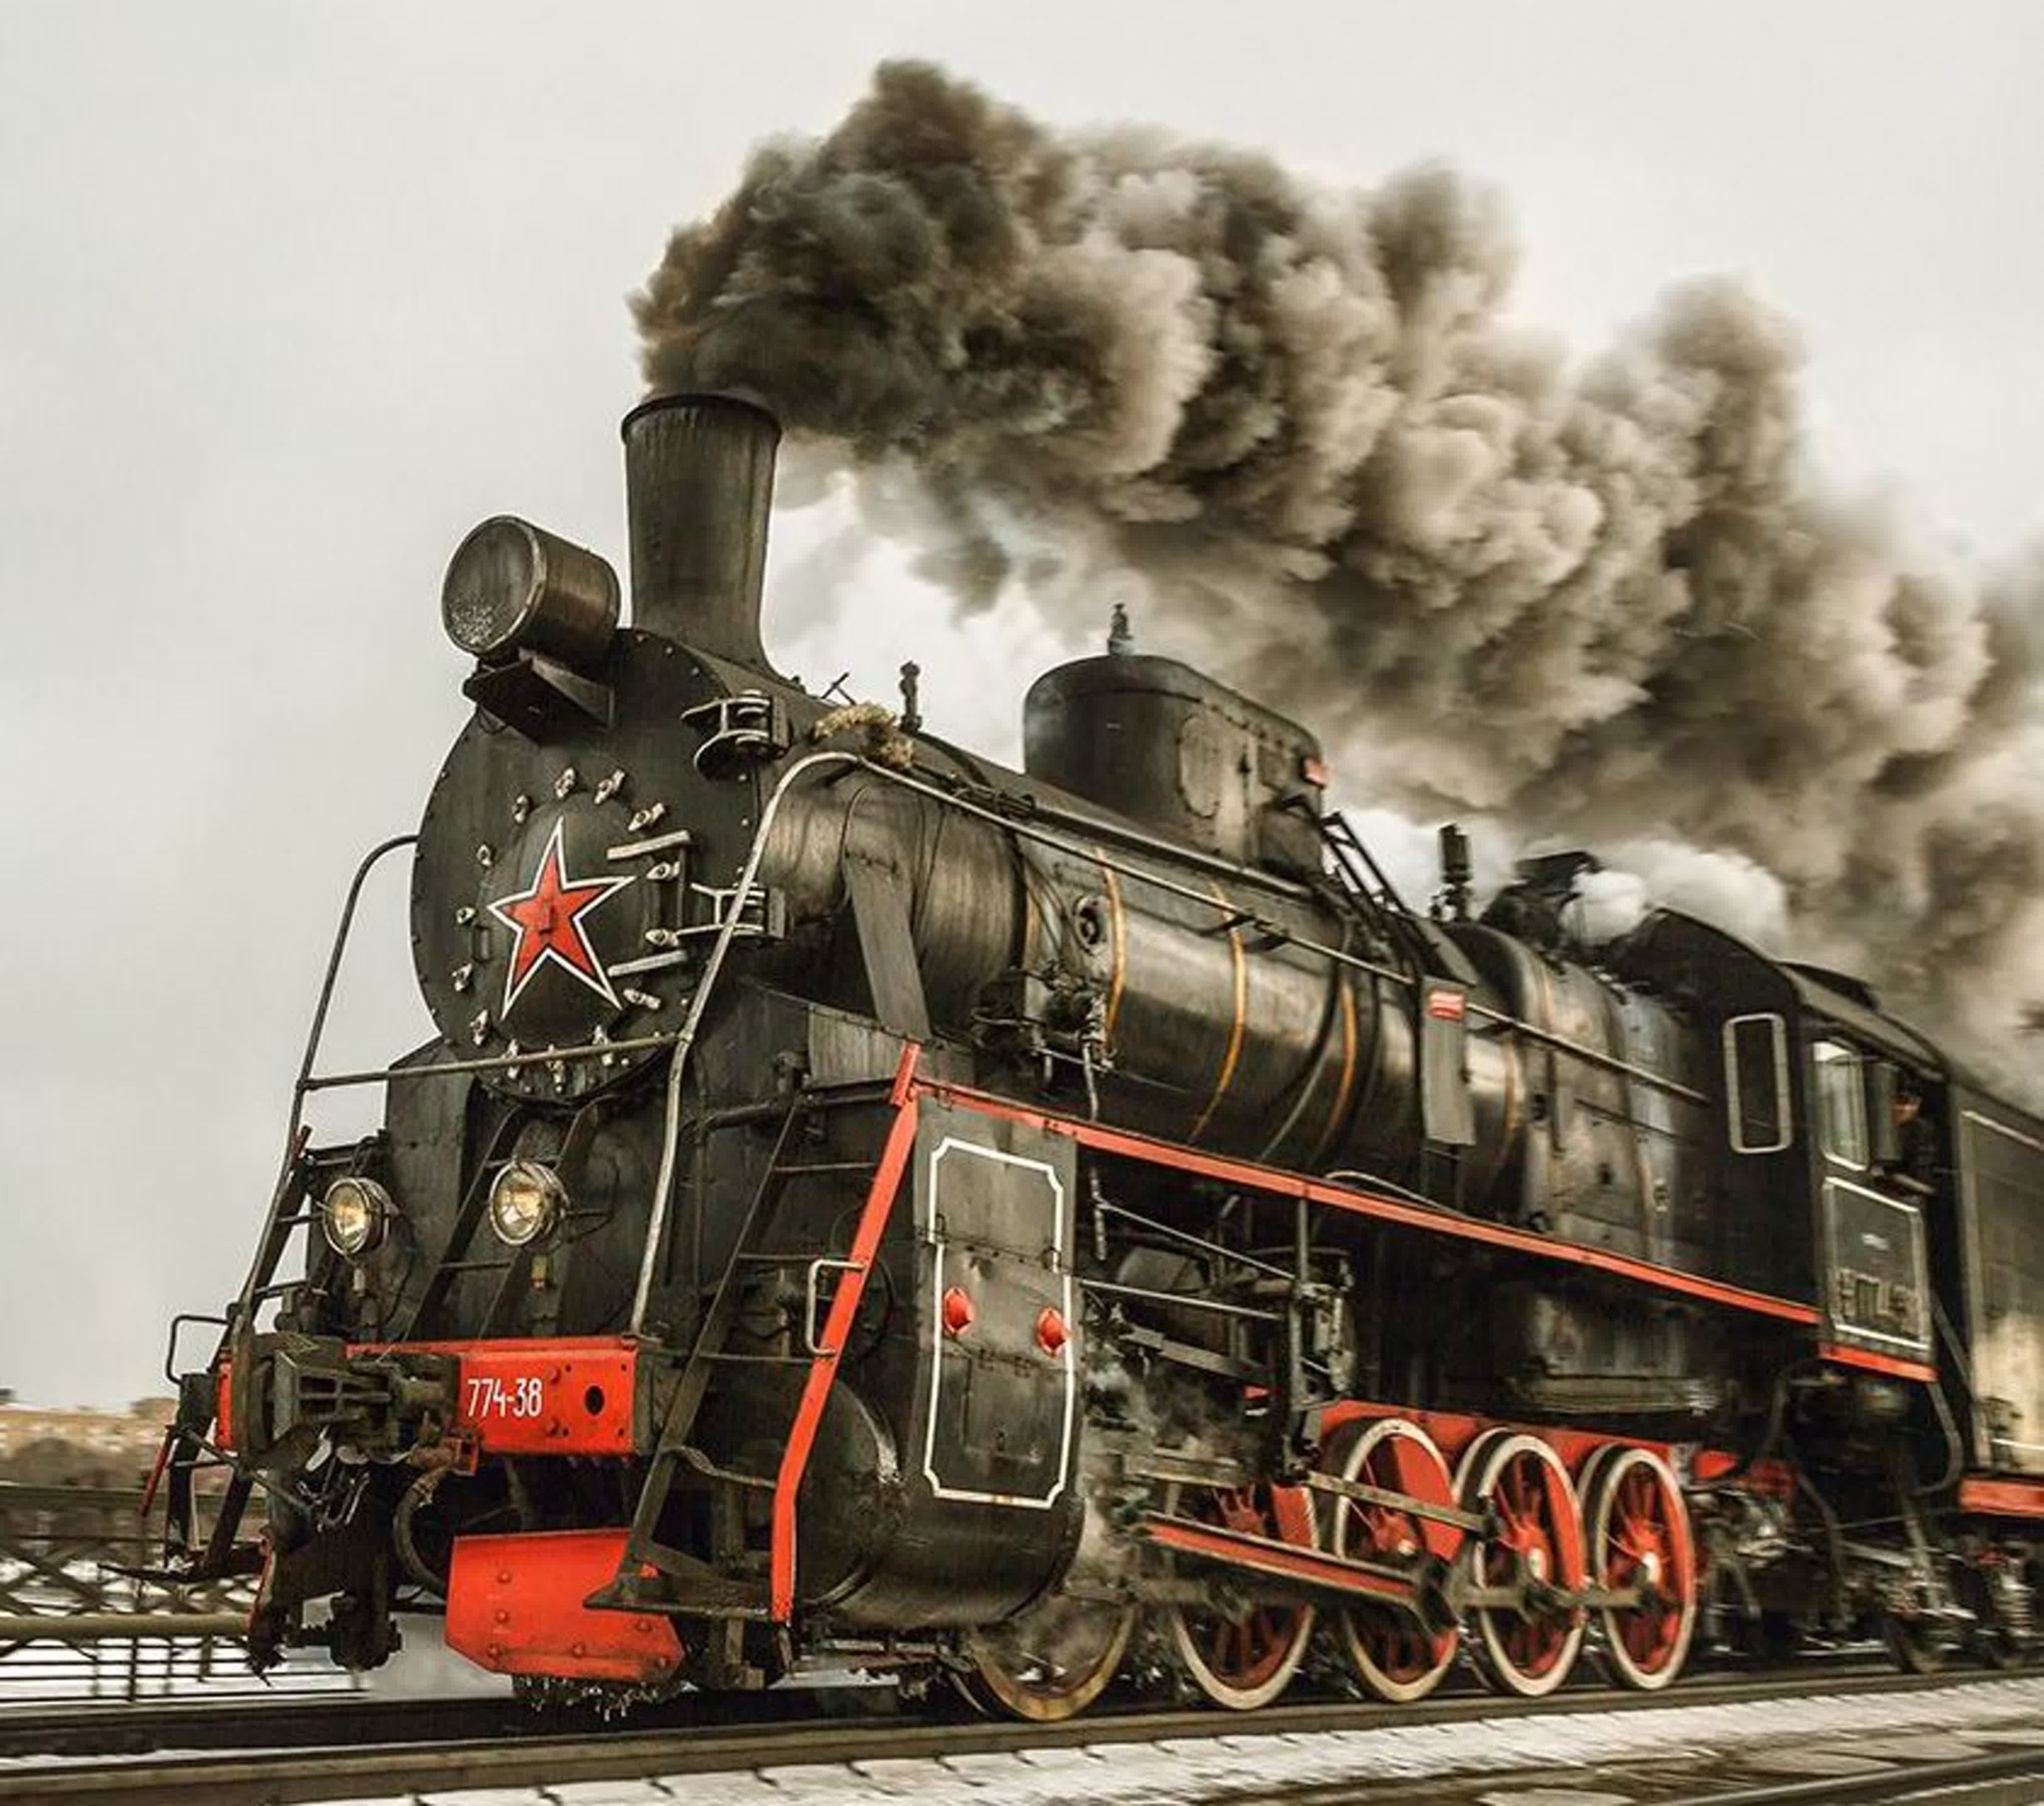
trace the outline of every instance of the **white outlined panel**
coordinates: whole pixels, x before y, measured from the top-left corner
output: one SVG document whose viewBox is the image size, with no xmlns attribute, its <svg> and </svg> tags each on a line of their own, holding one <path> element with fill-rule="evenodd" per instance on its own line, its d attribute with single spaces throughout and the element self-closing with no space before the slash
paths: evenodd
<svg viewBox="0 0 2044 1806">
<path fill-rule="evenodd" d="M 1827 1319 L 1835 1335 L 1888 1345 L 1921 1358 L 1930 1354 L 1931 1339 L 1927 1331 L 1917 1336 L 1900 1335 L 1857 1324 L 1838 1316 L 1830 1287 L 1830 1276 L 1858 1266 L 1848 1251 L 1840 1246 L 1840 1212 L 1837 1205 L 1838 1194 L 1846 1193 L 1884 1208 L 1896 1217 L 1896 1232 L 1903 1238 L 1908 1248 L 1909 1279 L 1927 1313 L 1928 1297 L 1923 1213 L 1917 1206 L 1846 1180 L 1831 1177 L 1825 1181 L 1823 1189 L 1824 1249 L 1827 1271 L 1824 1302 Z"/>
<path fill-rule="evenodd" d="M 1066 1265 L 1064 1244 L 1065 1187 L 1055 1168 L 1048 1161 L 1014 1154 L 957 1136 L 947 1135 L 928 1155 L 924 1234 L 933 1245 L 932 1287 L 928 1300 L 931 1379 L 923 1462 L 924 1476 L 934 1497 L 942 1500 L 1035 1510 L 1053 1508 L 1066 1489 L 1077 1416 L 1077 1336 L 1068 1339 L 1055 1359 L 1062 1373 L 1062 1427 L 1054 1477 L 1047 1490 L 1039 1494 L 1009 1494 L 947 1486 L 939 1477 L 936 1459 L 944 1349 L 942 1305 L 946 1287 L 946 1245 L 936 1232 L 940 1214 L 940 1187 L 944 1162 L 955 1155 L 993 1161 L 1040 1174 L 1051 1220 L 1048 1243 L 1060 1270 Z M 1059 1308 L 1069 1325 L 1078 1321 L 1074 1281 L 1069 1271 L 1058 1271 Z"/>
</svg>

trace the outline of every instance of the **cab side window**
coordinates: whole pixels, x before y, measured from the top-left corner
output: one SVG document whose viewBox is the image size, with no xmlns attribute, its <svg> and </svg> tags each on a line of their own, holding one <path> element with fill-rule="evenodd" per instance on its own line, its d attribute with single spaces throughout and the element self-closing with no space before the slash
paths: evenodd
<svg viewBox="0 0 2044 1806">
<path fill-rule="evenodd" d="M 1723 1025 L 1723 1047 L 1728 1137 L 1732 1151 L 1742 1155 L 1777 1153 L 1789 1147 L 1792 1137 L 1786 1026 L 1781 1016 L 1771 1013 L 1756 1013 L 1731 1017 Z"/>
<path fill-rule="evenodd" d="M 1827 1156 L 1844 1165 L 1863 1170 L 1869 1164 L 1869 1151 L 1862 1059 L 1856 1049 L 1839 1042 L 1820 1039 L 1812 1045 L 1813 1086 L 1819 1143 Z"/>
</svg>

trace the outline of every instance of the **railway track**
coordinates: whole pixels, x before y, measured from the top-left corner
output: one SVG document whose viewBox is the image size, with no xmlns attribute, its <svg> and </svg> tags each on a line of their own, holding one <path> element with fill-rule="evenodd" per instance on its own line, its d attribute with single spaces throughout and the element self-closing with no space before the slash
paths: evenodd
<svg viewBox="0 0 2044 1806">
<path fill-rule="evenodd" d="M 529 1740 L 571 1729 L 615 1735 L 624 1731 L 683 1732 L 837 1720 L 901 1721 L 898 1697 L 886 1685 L 786 1687 L 766 1693 L 724 1696 L 690 1693 L 607 1723 L 595 1712 L 540 1713 L 507 1695 L 390 1698 L 361 1693 L 325 1696 L 283 1693 L 273 1696 L 0 1707 L 0 1761 L 35 1756 L 140 1755 L 162 1750 L 288 1750 L 352 1744 Z"/>
<path fill-rule="evenodd" d="M 83 1805 L 140 1799 L 177 1806 L 283 1806 L 290 1802 L 384 1798 L 467 1788 L 513 1789 L 802 1767 L 1152 1746 L 1168 1741 L 1273 1737 L 1548 1717 L 1777 1701 L 1808 1691 L 1815 1677 L 1804 1665 L 1794 1675 L 1701 1677 L 1662 1696 L 1596 1687 L 1571 1688 L 1541 1702 L 1509 1702 L 1473 1689 L 1407 1708 L 1339 1700 L 1273 1706 L 1245 1719 L 1204 1708 L 1111 1709 L 1058 1726 L 1005 1723 L 890 1708 L 893 1693 L 877 1688 L 791 1689 L 740 1701 L 684 1695 L 650 1723 L 640 1718 L 605 1729 L 565 1730 L 506 1701 L 350 1700 L 208 1713 L 202 1704 L 0 1714 L 0 1798 Z M 1907 1677 L 1868 1667 L 1826 1668 L 1819 1683 L 1826 1696 L 1911 1695 L 1966 1689 L 1977 1677 Z M 1333 1800 L 1347 1796 L 1310 1788 L 1231 1797 Z"/>
</svg>

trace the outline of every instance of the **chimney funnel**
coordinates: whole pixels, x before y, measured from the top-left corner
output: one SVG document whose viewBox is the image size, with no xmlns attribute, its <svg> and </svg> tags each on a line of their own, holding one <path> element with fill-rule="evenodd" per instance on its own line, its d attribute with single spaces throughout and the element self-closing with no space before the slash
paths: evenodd
<svg viewBox="0 0 2044 1806">
<path fill-rule="evenodd" d="M 760 633 L 760 608 L 778 424 L 763 408 L 730 395 L 678 394 L 655 397 L 628 413 L 621 425 L 625 455 L 633 625 L 764 672 L 770 671 Z"/>
</svg>

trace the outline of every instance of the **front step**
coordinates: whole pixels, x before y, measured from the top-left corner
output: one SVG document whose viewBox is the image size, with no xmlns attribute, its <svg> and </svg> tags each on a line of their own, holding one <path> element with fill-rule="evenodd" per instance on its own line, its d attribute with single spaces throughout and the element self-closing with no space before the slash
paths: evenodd
<svg viewBox="0 0 2044 1806">
<path fill-rule="evenodd" d="M 649 1606 L 615 1611 L 593 1610 L 586 1600 L 592 1588 L 613 1574 L 624 1548 L 625 1531 L 613 1529 L 457 1537 L 450 1567 L 444 1632 L 448 1647 L 490 1672 L 661 1685 L 678 1674 L 684 1657 L 682 1640 L 667 1615 Z"/>
<path fill-rule="evenodd" d="M 617 1561 L 605 1585 L 589 1593 L 582 1603 L 590 1611 L 600 1613 L 651 1613 L 667 1617 L 681 1616 L 744 1621 L 764 1620 L 769 1615 L 770 1593 L 763 1572 L 766 1550 L 732 1552 L 735 1571 L 719 1567 L 695 1555 L 658 1543 L 645 1544 L 635 1559 L 628 1558 L 620 1533 Z M 731 1477 L 756 1485 L 748 1475 Z M 763 1572 L 748 1572 L 756 1565 Z"/>
<path fill-rule="evenodd" d="M 661 1572 L 612 1577 L 610 1583 L 589 1593 L 578 1602 L 594 1616 L 636 1613 L 652 1614 L 663 1618 L 686 1617 L 763 1623 L 772 1616 L 770 1593 L 767 1581 L 723 1574 L 706 1568 L 701 1574 L 680 1574 Z M 655 1549 L 655 1555 L 673 1556 L 677 1552 Z M 624 1553 L 621 1532 L 615 1546 L 619 1554 Z"/>
</svg>

